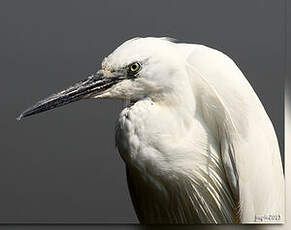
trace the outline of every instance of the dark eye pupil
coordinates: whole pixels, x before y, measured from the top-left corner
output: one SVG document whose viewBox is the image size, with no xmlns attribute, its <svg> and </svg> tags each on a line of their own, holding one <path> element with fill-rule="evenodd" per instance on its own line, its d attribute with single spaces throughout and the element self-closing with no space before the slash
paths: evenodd
<svg viewBox="0 0 291 230">
<path fill-rule="evenodd" d="M 128 71 L 132 73 L 133 74 L 134 74 L 139 71 L 140 67 L 140 64 L 138 63 L 134 63 L 130 65 Z"/>
<path fill-rule="evenodd" d="M 136 70 L 138 68 L 137 64 L 133 64 L 132 66 L 132 70 Z"/>
</svg>

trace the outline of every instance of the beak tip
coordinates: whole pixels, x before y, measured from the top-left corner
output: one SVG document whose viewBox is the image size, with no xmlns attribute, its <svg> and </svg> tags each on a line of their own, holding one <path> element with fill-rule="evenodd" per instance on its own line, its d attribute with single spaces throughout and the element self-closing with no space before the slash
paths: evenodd
<svg viewBox="0 0 291 230">
<path fill-rule="evenodd" d="M 23 117 L 23 113 L 22 113 L 15 119 L 18 121 L 20 121 Z"/>
</svg>

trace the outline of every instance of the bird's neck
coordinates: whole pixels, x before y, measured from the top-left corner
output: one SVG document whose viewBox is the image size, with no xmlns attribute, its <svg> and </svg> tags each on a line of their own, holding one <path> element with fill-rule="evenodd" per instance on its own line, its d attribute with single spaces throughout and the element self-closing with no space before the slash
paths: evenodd
<svg viewBox="0 0 291 230">
<path fill-rule="evenodd" d="M 192 113 L 189 112 L 188 108 L 174 103 L 162 101 L 155 101 L 148 97 L 135 102 L 131 101 L 121 112 L 118 120 L 116 132 L 116 143 L 121 155 L 127 164 L 129 163 L 141 168 L 147 168 L 146 164 L 151 164 L 152 160 L 155 156 L 165 161 L 172 156 L 164 155 L 162 157 L 156 149 L 160 144 L 164 148 L 168 148 L 168 143 L 174 141 L 180 140 L 182 135 L 184 136 L 188 135 L 193 123 L 193 118 Z M 167 152 L 166 149 L 162 152 Z"/>
<path fill-rule="evenodd" d="M 151 218 L 155 215 L 163 215 L 160 220 L 170 223 L 175 212 L 178 210 L 183 217 L 177 220 L 180 223 L 196 223 L 198 217 L 203 223 L 212 222 L 233 222 L 234 217 L 229 212 L 234 206 L 233 200 L 231 200 L 230 190 L 222 184 L 212 182 L 206 185 L 203 182 L 220 177 L 222 182 L 224 175 L 221 163 L 218 159 L 218 147 L 212 137 L 208 135 L 205 127 L 199 117 L 193 118 L 193 114 L 183 106 L 177 106 L 176 103 L 170 104 L 159 101 L 153 101 L 150 97 L 136 102 L 125 108 L 120 115 L 116 131 L 116 143 L 120 153 L 126 164 L 129 172 L 129 184 L 132 183 L 132 190 L 137 190 L 133 196 L 140 196 L 139 199 L 142 203 L 137 205 L 153 214 L 147 217 L 146 222 L 151 222 Z M 185 203 L 187 210 L 182 210 L 176 207 L 181 206 L 181 203 Z M 225 206 L 220 207 L 219 202 L 226 199 Z M 216 213 L 220 213 L 225 212 L 220 215 L 212 217 Z M 158 206 L 153 205 L 154 202 Z M 212 198 L 214 196 L 216 200 Z"/>
<path fill-rule="evenodd" d="M 175 84 L 175 86 L 171 86 L 169 90 L 165 90 L 161 92 L 154 93 L 148 96 L 153 102 L 160 106 L 164 106 L 168 107 L 171 111 L 175 111 L 177 113 L 181 112 L 186 113 L 195 114 L 196 106 L 197 103 L 193 94 L 192 89 L 190 85 L 187 81 L 182 81 L 181 79 L 181 82 Z M 183 114 L 182 116 L 179 117 L 183 117 Z"/>
</svg>

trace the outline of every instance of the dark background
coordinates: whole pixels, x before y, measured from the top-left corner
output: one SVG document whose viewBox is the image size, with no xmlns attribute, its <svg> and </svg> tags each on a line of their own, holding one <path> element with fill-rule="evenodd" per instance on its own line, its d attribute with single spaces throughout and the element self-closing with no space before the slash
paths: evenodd
<svg viewBox="0 0 291 230">
<path fill-rule="evenodd" d="M 38 100 L 81 79 L 100 68 L 101 60 L 124 41 L 136 36 L 169 36 L 184 42 L 205 44 L 222 51 L 234 59 L 254 88 L 265 107 L 274 125 L 282 151 L 283 147 L 283 108 L 286 44 L 285 1 L 254 0 L 240 1 L 223 0 L 219 1 L 202 0 L 198 1 L 166 0 L 155 1 L 71 0 L 0 0 L 0 103 L 1 109 L 0 132 L 0 223 L 7 223 L 46 223 L 137 223 L 126 185 L 124 165 L 114 145 L 114 130 L 115 122 L 123 102 L 107 100 L 87 100 L 76 103 L 17 122 L 15 117 L 26 108 Z"/>
</svg>

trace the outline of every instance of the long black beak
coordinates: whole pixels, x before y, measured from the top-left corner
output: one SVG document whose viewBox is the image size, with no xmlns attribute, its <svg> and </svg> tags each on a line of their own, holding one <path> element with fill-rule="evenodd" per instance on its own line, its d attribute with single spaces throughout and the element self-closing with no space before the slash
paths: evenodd
<svg viewBox="0 0 291 230">
<path fill-rule="evenodd" d="M 79 100 L 85 98 L 87 98 L 94 94 L 95 95 L 101 94 L 108 89 L 121 80 L 118 76 L 105 76 L 102 70 L 95 74 L 90 76 L 86 79 L 82 81 L 77 83 L 70 87 L 60 92 L 50 96 L 40 101 L 20 114 L 17 120 L 21 120 L 24 117 L 26 117 L 62 106 Z"/>
</svg>

